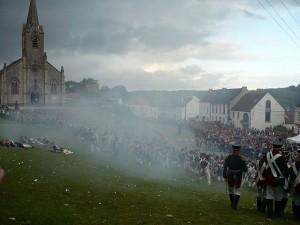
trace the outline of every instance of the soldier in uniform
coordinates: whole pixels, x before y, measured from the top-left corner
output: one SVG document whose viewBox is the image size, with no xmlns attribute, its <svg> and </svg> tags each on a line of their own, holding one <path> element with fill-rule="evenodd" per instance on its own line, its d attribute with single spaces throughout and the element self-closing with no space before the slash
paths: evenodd
<svg viewBox="0 0 300 225">
<path fill-rule="evenodd" d="M 248 171 L 246 170 L 248 170 L 246 163 L 246 158 L 240 155 L 241 144 L 234 144 L 232 145 L 233 151 L 233 153 L 227 156 L 225 159 L 223 171 L 223 176 L 226 181 L 228 184 L 229 195 L 231 206 L 231 208 L 236 210 L 240 198 L 243 173 Z"/>
<path fill-rule="evenodd" d="M 285 213 L 285 209 L 288 201 L 288 197 L 289 193 L 288 186 L 285 186 L 283 190 L 283 194 L 281 202 L 281 214 L 283 215 Z M 288 168 L 290 168 L 291 162 L 291 154 L 290 150 L 292 149 L 288 148 L 283 148 L 282 153 L 282 154 L 285 158 L 287 163 Z"/>
<path fill-rule="evenodd" d="M 285 180 L 289 179 L 288 178 L 289 174 L 287 163 L 285 157 L 280 154 L 283 146 L 282 142 L 273 142 L 273 148 L 267 155 L 267 168 L 265 171 L 264 175 L 266 187 L 267 210 L 268 215 L 268 219 L 271 220 L 274 211 L 275 216 L 279 217 L 282 216 L 282 210 L 281 203 L 283 196 L 283 189 L 285 185 Z M 273 204 L 275 200 L 275 210 L 273 210 Z"/>
<path fill-rule="evenodd" d="M 300 148 L 298 148 L 297 151 L 298 155 L 297 157 L 289 169 L 290 181 L 292 185 L 291 186 L 291 195 L 293 199 L 293 210 L 296 217 L 296 220 L 300 220 Z"/>
<path fill-rule="evenodd" d="M 266 156 L 269 151 L 271 151 L 267 148 L 264 148 L 261 153 L 261 158 L 257 160 L 256 165 L 256 177 L 257 195 L 257 210 L 263 213 L 265 213 L 266 205 L 266 192 L 265 179 L 263 178 L 263 174 L 265 170 L 267 165 L 267 161 Z"/>
</svg>

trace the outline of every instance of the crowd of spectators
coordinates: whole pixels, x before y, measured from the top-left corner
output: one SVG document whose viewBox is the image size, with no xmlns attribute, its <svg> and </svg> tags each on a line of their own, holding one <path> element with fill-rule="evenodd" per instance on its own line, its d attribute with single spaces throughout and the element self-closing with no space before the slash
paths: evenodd
<svg viewBox="0 0 300 225">
<path fill-rule="evenodd" d="M 0 117 L 1 119 L 12 120 L 18 122 L 22 124 L 40 124 L 58 127 L 64 127 L 71 126 L 71 117 L 70 119 L 71 114 L 70 114 L 69 110 L 65 110 L 59 109 L 60 110 L 52 109 L 41 109 L 37 108 L 19 109 L 18 110 L 10 108 L 3 104 L 0 108 Z"/>
<path fill-rule="evenodd" d="M 284 133 L 275 133 L 271 127 L 265 130 L 250 129 L 246 129 L 236 128 L 230 125 L 225 125 L 217 121 L 213 122 L 206 122 L 198 121 L 194 119 L 190 119 L 188 125 L 189 128 L 195 133 L 196 141 L 197 145 L 200 146 L 205 143 L 207 149 L 213 148 L 212 146 L 217 148 L 225 153 L 231 153 L 231 143 L 239 143 L 242 145 L 241 154 L 246 156 L 248 158 L 257 158 L 260 152 L 264 147 L 272 149 L 272 143 L 279 140 L 285 143 L 285 148 L 294 149 L 296 146 L 293 144 L 287 142 L 287 137 L 294 135 L 288 132 Z"/>
</svg>

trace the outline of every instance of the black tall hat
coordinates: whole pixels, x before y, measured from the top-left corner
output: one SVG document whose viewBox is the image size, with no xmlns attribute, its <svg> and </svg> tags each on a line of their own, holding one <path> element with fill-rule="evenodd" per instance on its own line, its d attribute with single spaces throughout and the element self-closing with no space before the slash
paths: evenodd
<svg viewBox="0 0 300 225">
<path fill-rule="evenodd" d="M 239 144 L 234 144 L 232 145 L 233 151 L 239 151 L 240 150 L 242 146 Z"/>
<path fill-rule="evenodd" d="M 273 148 L 275 149 L 279 149 L 283 147 L 284 143 L 279 141 L 277 141 L 273 143 Z"/>
<path fill-rule="evenodd" d="M 268 148 L 264 148 L 261 152 L 261 154 L 266 155 L 270 150 Z"/>
</svg>

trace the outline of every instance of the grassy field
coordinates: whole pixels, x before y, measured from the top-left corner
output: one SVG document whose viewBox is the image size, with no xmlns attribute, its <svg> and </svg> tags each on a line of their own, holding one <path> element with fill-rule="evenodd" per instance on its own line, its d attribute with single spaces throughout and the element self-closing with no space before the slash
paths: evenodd
<svg viewBox="0 0 300 225">
<path fill-rule="evenodd" d="M 229 201 L 225 193 L 225 186 L 223 182 L 213 181 L 211 187 L 203 180 L 196 182 L 194 175 L 177 168 L 144 167 L 136 165 L 130 155 L 124 152 L 116 159 L 112 159 L 112 153 L 106 148 L 100 153 L 90 153 L 83 144 L 79 143 L 76 137 L 66 129 L 58 130 L 52 127 L 36 126 L 20 126 L 12 122 L 0 120 L 0 137 L 15 139 L 22 135 L 37 137 L 45 136 L 56 141 L 68 149 L 74 151 L 76 155 L 67 155 L 52 153 L 48 148 L 36 146 L 30 149 L 0 148 L 0 165 L 6 172 L 6 176 L 0 184 L 0 225 L 13 224 L 52 225 L 56 224 L 89 225 L 103 224 L 116 225 L 128 224 L 132 225 L 189 224 L 216 224 L 220 225 L 235 224 L 278 224 L 299 224 L 293 218 L 289 201 L 286 215 L 282 218 L 275 218 L 272 222 L 266 221 L 266 214 L 257 213 L 255 203 L 256 199 L 255 188 L 244 187 L 237 212 L 229 208 Z"/>
</svg>

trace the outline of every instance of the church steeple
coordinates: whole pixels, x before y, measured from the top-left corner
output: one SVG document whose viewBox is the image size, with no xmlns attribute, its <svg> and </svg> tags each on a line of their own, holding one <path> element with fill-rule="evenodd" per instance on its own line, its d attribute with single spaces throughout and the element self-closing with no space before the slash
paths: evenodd
<svg viewBox="0 0 300 225">
<path fill-rule="evenodd" d="M 43 26 L 39 25 L 39 22 L 37 10 L 36 0 L 30 0 L 30 4 L 28 14 L 27 20 L 26 24 L 23 25 L 22 40 L 22 57 L 26 57 L 26 59 L 27 67 L 32 68 L 36 68 L 37 66 L 42 67 L 43 67 L 44 63 L 44 37 Z"/>
<path fill-rule="evenodd" d="M 28 26 L 37 25 L 38 27 L 39 23 L 37 11 L 36 2 L 35 0 L 31 0 L 28 13 L 27 21 L 26 25 Z"/>
</svg>

